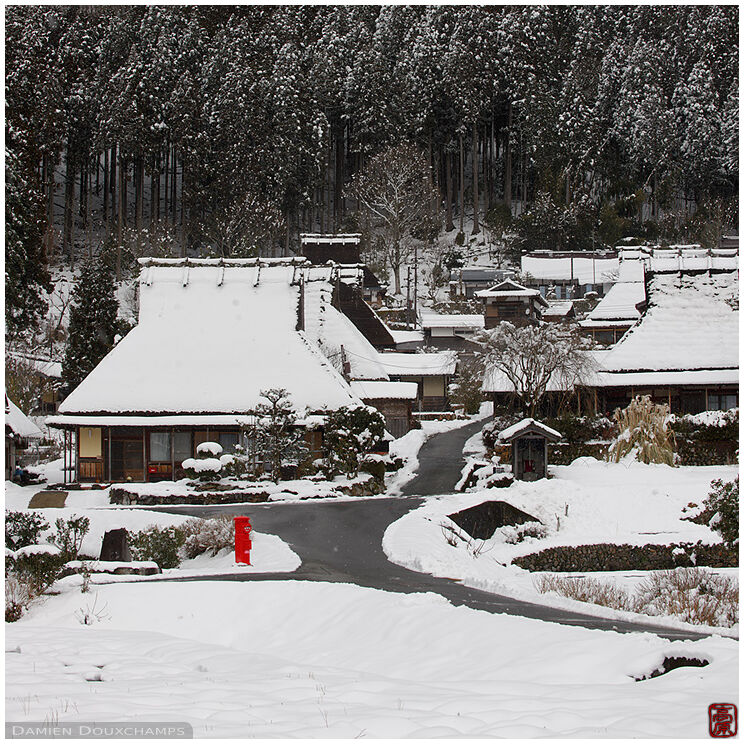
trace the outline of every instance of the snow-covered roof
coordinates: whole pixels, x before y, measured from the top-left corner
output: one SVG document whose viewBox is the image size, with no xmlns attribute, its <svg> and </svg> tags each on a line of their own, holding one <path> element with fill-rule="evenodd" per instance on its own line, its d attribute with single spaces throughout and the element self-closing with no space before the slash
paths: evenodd
<svg viewBox="0 0 744 744">
<path fill-rule="evenodd" d="M 526 418 L 501 431 L 498 436 L 499 440 L 506 442 L 512 441 L 522 435 L 529 433 L 537 433 L 542 435 L 551 440 L 556 441 L 560 440 L 562 436 L 559 432 L 532 418 Z"/>
<path fill-rule="evenodd" d="M 412 400 L 416 398 L 418 393 L 418 385 L 414 382 L 361 381 L 352 381 L 350 384 L 352 391 L 363 400 L 401 399 Z"/>
<path fill-rule="evenodd" d="M 423 341 L 424 336 L 422 332 L 418 330 L 402 330 L 390 329 L 390 332 L 396 344 L 415 342 Z"/>
<path fill-rule="evenodd" d="M 609 372 L 630 371 L 694 370 L 738 368 L 738 310 L 726 301 L 738 298 L 738 279 L 736 273 L 705 275 L 655 275 L 649 283 L 649 307 L 644 316 L 603 359 L 603 368 Z"/>
<path fill-rule="evenodd" d="M 5 421 L 6 429 L 10 429 L 16 436 L 24 438 L 41 438 L 43 435 L 41 431 L 18 407 L 6 394 L 5 397 Z"/>
<path fill-rule="evenodd" d="M 566 300 L 558 301 L 550 300 L 548 303 L 548 309 L 544 311 L 543 316 L 564 317 L 568 315 L 573 308 L 573 300 Z"/>
<path fill-rule="evenodd" d="M 534 254 L 528 254 L 521 257 L 521 269 L 523 274 L 528 274 L 537 280 L 558 281 L 578 280 L 579 285 L 592 284 L 599 284 L 613 281 L 617 274 L 619 262 L 617 257 L 600 258 L 596 257 L 569 257 Z"/>
<path fill-rule="evenodd" d="M 469 314 L 422 314 L 421 319 L 421 324 L 423 328 L 442 328 L 467 329 L 480 329 L 484 328 L 484 317 L 480 314 L 475 315 Z"/>
<path fill-rule="evenodd" d="M 24 362 L 41 374 L 47 377 L 59 379 L 61 378 L 62 363 L 58 361 L 39 359 L 15 352 L 8 352 L 8 356 L 20 360 Z"/>
<path fill-rule="evenodd" d="M 473 294 L 477 297 L 483 299 L 504 299 L 530 297 L 537 299 L 542 305 L 547 306 L 547 302 L 542 297 L 539 290 L 535 289 L 530 289 L 511 280 L 505 280 L 485 290 L 477 291 Z"/>
<path fill-rule="evenodd" d="M 305 332 L 298 331 L 299 277 L 305 260 L 206 259 L 194 260 L 165 259 L 144 261 L 140 281 L 140 322 L 60 405 L 60 414 L 109 413 L 212 414 L 247 413 L 260 402 L 260 391 L 272 388 L 287 388 L 294 408 L 316 410 L 360 403 L 349 387 Z"/>
<path fill-rule="evenodd" d="M 348 317 L 332 305 L 333 287 L 331 278 L 326 279 L 327 267 L 308 269 L 305 285 L 305 307 L 304 318 L 306 335 L 317 343 L 321 350 L 339 372 L 343 372 L 343 362 L 349 363 L 349 378 L 359 380 L 387 380 L 388 376 L 381 362 L 377 351 Z"/>
<path fill-rule="evenodd" d="M 250 426 L 256 424 L 256 417 L 249 415 L 225 414 L 186 414 L 137 416 L 137 415 L 82 415 L 69 414 L 48 416 L 44 422 L 49 426 L 73 426 L 77 425 L 99 427 L 111 426 L 154 427 L 180 426 L 207 427 L 233 427 Z"/>
<path fill-rule="evenodd" d="M 599 303 L 588 315 L 588 319 L 593 321 L 614 320 L 623 320 L 636 321 L 641 315 L 638 306 L 646 302 L 646 289 L 643 281 L 622 281 L 613 285 Z"/>
<path fill-rule="evenodd" d="M 342 245 L 347 244 L 358 245 L 361 239 L 361 234 L 345 234 L 335 233 L 331 234 L 311 233 L 301 233 L 300 238 L 301 244 L 333 243 Z"/>
<path fill-rule="evenodd" d="M 451 375 L 455 372 L 457 361 L 456 355 L 450 352 L 428 353 L 385 352 L 379 356 L 389 376 L 428 376 Z"/>
<path fill-rule="evenodd" d="M 614 372 L 598 371 L 593 378 L 592 386 L 603 387 L 615 387 L 636 386 L 640 387 L 663 386 L 676 386 L 737 385 L 739 381 L 739 368 L 733 369 L 672 370 L 648 372 L 644 371 Z"/>
</svg>

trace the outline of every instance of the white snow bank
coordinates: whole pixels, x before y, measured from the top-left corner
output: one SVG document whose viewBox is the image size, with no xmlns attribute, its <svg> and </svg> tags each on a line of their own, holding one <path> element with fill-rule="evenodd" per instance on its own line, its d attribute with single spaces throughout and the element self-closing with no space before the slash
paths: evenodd
<svg viewBox="0 0 744 744">
<path fill-rule="evenodd" d="M 151 719 L 188 721 L 198 737 L 315 738 L 549 737 L 604 738 L 707 736 L 707 703 L 736 697 L 738 644 L 722 638 L 673 643 L 648 635 L 602 632 L 453 607 L 438 596 L 392 594 L 346 585 L 303 582 L 193 583 L 138 583 L 97 588 L 94 594 L 67 592 L 46 602 L 6 630 L 7 719 L 41 720 L 52 711 L 57 721 Z M 668 655 L 708 659 L 706 668 L 684 668 L 642 684 L 632 681 Z M 102 618 L 91 626 L 80 625 L 79 616 L 96 605 Z M 302 607 L 302 621 L 297 623 L 297 608 Z"/>
<path fill-rule="evenodd" d="M 672 468 L 660 465 L 606 463 L 583 457 L 569 466 L 551 467 L 554 478 L 530 483 L 516 482 L 510 487 L 432 498 L 388 527 L 383 540 L 383 549 L 391 561 L 409 568 L 438 576 L 457 578 L 468 585 L 534 602 L 610 617 L 627 616 L 614 610 L 538 593 L 534 584 L 535 574 L 509 564 L 515 557 L 532 553 L 554 546 L 605 543 L 638 545 L 701 541 L 706 544 L 719 543 L 720 537 L 708 527 L 683 520 L 684 510 L 690 503 L 700 504 L 707 497 L 712 479 L 732 480 L 738 474 L 735 466 Z M 489 500 L 505 501 L 541 521 L 547 528 L 548 535 L 541 539 L 526 537 L 522 542 L 508 543 L 510 528 L 501 528 L 489 540 L 472 540 L 446 516 Z M 450 527 L 459 536 L 454 546 L 447 542 Z M 660 618 L 645 618 L 647 622 L 661 623 Z M 683 625 L 670 619 L 666 624 Z"/>
</svg>

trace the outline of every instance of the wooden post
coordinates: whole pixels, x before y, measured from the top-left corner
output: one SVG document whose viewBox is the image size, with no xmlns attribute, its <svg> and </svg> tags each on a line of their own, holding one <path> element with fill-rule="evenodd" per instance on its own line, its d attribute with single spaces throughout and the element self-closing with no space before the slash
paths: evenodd
<svg viewBox="0 0 744 744">
<path fill-rule="evenodd" d="M 146 445 L 146 428 L 142 426 L 142 436 L 143 458 L 143 482 L 147 482 L 147 468 Z"/>
<path fill-rule="evenodd" d="M 111 454 L 112 446 L 111 437 L 112 435 L 111 428 L 109 425 L 108 430 L 108 443 L 107 447 L 108 453 L 107 457 L 108 461 L 107 474 L 108 478 L 108 482 L 111 483 L 112 479 L 112 469 Z"/>
</svg>

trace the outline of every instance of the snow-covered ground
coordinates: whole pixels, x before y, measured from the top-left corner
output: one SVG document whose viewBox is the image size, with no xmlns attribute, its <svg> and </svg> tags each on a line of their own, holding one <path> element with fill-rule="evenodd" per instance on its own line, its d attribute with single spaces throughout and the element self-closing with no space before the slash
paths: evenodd
<svg viewBox="0 0 744 744">
<path fill-rule="evenodd" d="M 641 618 L 635 615 L 536 591 L 534 582 L 538 575 L 509 564 L 513 558 L 554 546 L 605 543 L 641 545 L 701 541 L 706 544 L 719 543 L 720 537 L 708 527 L 682 519 L 689 504 L 701 504 L 706 497 L 712 479 L 732 480 L 739 474 L 736 466 L 670 468 L 664 465 L 645 465 L 637 462 L 613 464 L 582 457 L 570 465 L 550 467 L 552 478 L 531 483 L 517 482 L 505 489 L 494 489 L 429 498 L 422 507 L 409 513 L 388 527 L 383 540 L 383 548 L 391 561 L 417 571 L 458 579 L 467 585 L 526 600 L 608 617 Z M 457 545 L 449 545 L 446 536 L 448 526 L 464 533 L 446 516 L 489 500 L 504 501 L 533 516 L 547 526 L 547 536 L 540 539 L 529 537 L 520 542 L 510 543 L 512 528 L 500 528 L 489 540 L 457 540 Z M 645 577 L 644 571 L 620 572 L 613 580 L 623 587 L 631 587 Z M 668 618 L 652 620 L 682 627 L 683 623 Z M 610 574 L 604 573 L 593 578 L 610 579 Z M 730 569 L 723 573 L 738 575 L 738 570 Z"/>
<path fill-rule="evenodd" d="M 392 594 L 348 585 L 301 582 L 195 583 L 139 583 L 95 588 L 95 594 L 70 590 L 49 599 L 6 630 L 6 721 L 184 721 L 192 724 L 197 737 L 395 738 L 400 737 L 706 737 L 708 704 L 737 700 L 737 642 L 715 637 L 695 642 L 670 642 L 648 634 L 621 635 L 453 607 L 439 596 Z M 666 655 L 708 659 L 706 668 L 680 668 L 652 680 L 633 681 L 658 667 Z M 83 616 L 93 617 L 93 625 L 82 625 Z"/>
</svg>

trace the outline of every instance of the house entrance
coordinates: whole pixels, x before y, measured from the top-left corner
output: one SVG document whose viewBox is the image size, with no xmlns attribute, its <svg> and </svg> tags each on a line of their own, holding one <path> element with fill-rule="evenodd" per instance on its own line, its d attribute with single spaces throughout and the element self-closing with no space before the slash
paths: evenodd
<svg viewBox="0 0 744 744">
<path fill-rule="evenodd" d="M 144 467 L 143 448 L 143 443 L 141 435 L 139 439 L 129 438 L 111 438 L 111 480 L 117 482 L 122 482 L 130 478 L 136 481 L 140 481 L 144 479 L 143 471 Z"/>
</svg>

